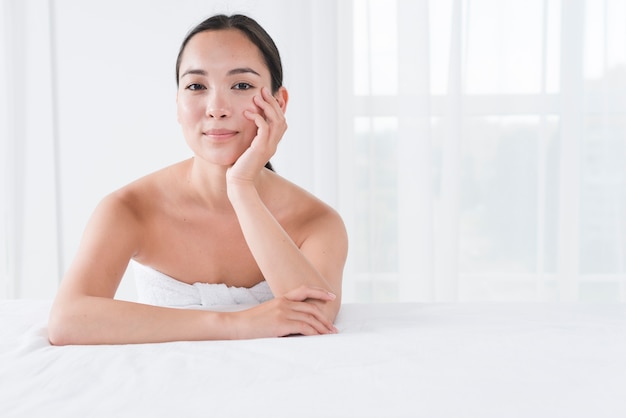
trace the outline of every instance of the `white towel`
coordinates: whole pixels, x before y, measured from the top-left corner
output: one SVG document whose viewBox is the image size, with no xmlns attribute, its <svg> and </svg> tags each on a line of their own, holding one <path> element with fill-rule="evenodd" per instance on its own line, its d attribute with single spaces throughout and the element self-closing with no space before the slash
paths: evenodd
<svg viewBox="0 0 626 418">
<path fill-rule="evenodd" d="M 261 282 L 251 288 L 235 287 L 229 287 L 224 284 L 195 283 L 191 285 L 177 280 L 148 266 L 132 261 L 134 275 L 139 302 L 158 306 L 179 307 L 205 307 L 239 305 L 257 305 L 274 297 L 266 281 Z"/>
</svg>

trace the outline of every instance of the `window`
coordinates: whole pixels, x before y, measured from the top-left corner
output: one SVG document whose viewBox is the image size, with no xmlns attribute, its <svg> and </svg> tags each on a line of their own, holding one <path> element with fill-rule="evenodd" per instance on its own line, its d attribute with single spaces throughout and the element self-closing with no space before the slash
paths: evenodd
<svg viewBox="0 0 626 418">
<path fill-rule="evenodd" d="M 352 245 L 346 272 L 346 299 L 369 301 L 424 300 L 560 300 L 609 301 L 626 300 L 626 163 L 626 1 L 487 0 L 409 1 L 356 0 L 339 4 L 340 168 L 340 208 L 346 218 Z"/>
</svg>

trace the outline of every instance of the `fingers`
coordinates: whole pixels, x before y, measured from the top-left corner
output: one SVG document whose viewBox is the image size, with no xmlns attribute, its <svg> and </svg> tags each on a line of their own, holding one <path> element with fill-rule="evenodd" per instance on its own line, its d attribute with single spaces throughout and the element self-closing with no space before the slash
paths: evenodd
<svg viewBox="0 0 626 418">
<path fill-rule="evenodd" d="M 261 95 L 255 95 L 252 100 L 258 111 L 245 110 L 243 114 L 245 118 L 253 122 L 257 127 L 257 133 L 250 146 L 257 157 L 254 161 L 259 163 L 261 168 L 271 157 L 276 151 L 278 144 L 281 140 L 287 128 L 287 126 L 283 111 L 277 99 L 273 97 L 267 88 L 261 88 Z"/>
<path fill-rule="evenodd" d="M 333 333 L 337 333 L 338 331 L 331 321 L 327 319 L 319 307 L 309 302 L 294 302 L 292 305 L 292 310 L 289 319 L 296 322 L 300 327 L 300 333 L 304 335 L 316 335 Z"/>
<path fill-rule="evenodd" d="M 246 118 L 255 122 L 260 129 L 263 125 L 267 125 L 275 132 L 274 139 L 279 140 L 287 128 L 286 121 L 283 110 L 277 100 L 266 87 L 262 87 L 260 95 L 254 95 L 253 100 L 254 104 L 260 109 L 260 113 L 258 113 L 247 111 L 244 114 Z"/>
<path fill-rule="evenodd" d="M 316 299 L 324 301 L 331 301 L 336 299 L 336 295 L 322 288 L 307 286 L 304 285 L 292 290 L 284 295 L 285 298 L 292 301 L 304 301 L 307 299 Z"/>
<path fill-rule="evenodd" d="M 261 88 L 261 95 L 255 95 L 253 98 L 254 103 L 263 111 L 268 121 L 284 121 L 284 113 L 277 99 L 271 94 L 270 90 L 265 87 Z"/>
<path fill-rule="evenodd" d="M 323 289 L 304 286 L 290 292 L 286 295 L 273 299 L 248 310 L 238 312 L 233 314 L 235 319 L 239 319 L 234 325 L 236 338 L 276 337 L 299 334 L 304 335 L 321 335 L 338 333 L 337 329 L 324 313 L 319 304 L 336 298 Z"/>
<path fill-rule="evenodd" d="M 256 138 L 260 138 L 269 139 L 269 126 L 266 120 L 261 114 L 245 110 L 244 112 L 244 116 L 255 123 L 258 129 Z M 253 141 L 253 145 L 257 142 Z"/>
<path fill-rule="evenodd" d="M 284 299 L 293 302 L 290 306 L 294 313 L 292 320 L 296 320 L 308 325 L 318 334 L 336 333 L 337 331 L 332 322 L 327 318 L 319 307 L 313 302 L 317 300 L 323 302 L 332 301 L 336 299 L 336 295 L 322 288 L 303 285 L 283 295 Z"/>
<path fill-rule="evenodd" d="M 289 307 L 291 310 L 291 317 L 288 319 L 298 321 L 309 326 L 319 334 L 336 333 L 337 331 L 332 322 L 325 315 L 315 301 L 324 302 L 332 301 L 336 299 L 336 295 L 322 288 L 307 286 L 303 285 L 283 295 L 284 299 L 290 302 Z"/>
</svg>

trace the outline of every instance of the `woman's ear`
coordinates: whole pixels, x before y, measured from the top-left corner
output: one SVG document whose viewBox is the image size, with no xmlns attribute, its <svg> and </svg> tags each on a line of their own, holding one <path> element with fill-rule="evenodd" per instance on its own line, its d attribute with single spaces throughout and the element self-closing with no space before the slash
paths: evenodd
<svg viewBox="0 0 626 418">
<path fill-rule="evenodd" d="M 287 89 L 284 87 L 280 87 L 276 93 L 274 95 L 277 101 L 283 112 L 284 114 L 286 111 L 289 96 L 288 93 Z"/>
</svg>

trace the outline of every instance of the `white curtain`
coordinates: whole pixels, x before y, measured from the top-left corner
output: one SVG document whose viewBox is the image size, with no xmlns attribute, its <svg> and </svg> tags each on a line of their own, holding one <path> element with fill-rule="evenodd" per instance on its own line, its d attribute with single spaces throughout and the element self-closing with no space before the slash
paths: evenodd
<svg viewBox="0 0 626 418">
<path fill-rule="evenodd" d="M 6 50 L 7 43 L 6 39 L 6 22 L 5 1 L 0 4 L 0 23 L 3 30 L 0 30 L 0 72 L 0 152 L 2 168 L 0 171 L 0 266 L 2 269 L 0 272 L 0 298 L 6 297 L 8 293 L 9 273 L 10 269 L 9 265 L 7 219 L 8 221 L 8 202 L 7 177 L 9 170 L 5 166 L 7 162 L 8 145 L 9 141 L 7 139 L 9 135 L 8 122 L 8 111 L 9 101 L 7 97 L 7 90 L 8 80 L 6 60 L 8 53 Z"/>
<path fill-rule="evenodd" d="M 0 4 L 0 143 L 0 180 L 0 213 L 2 217 L 0 225 L 0 297 L 46 297 L 53 292 L 58 271 L 57 256 L 57 238 L 54 135 L 52 121 L 51 66 L 48 3 L 43 1 L 34 2 L 3 0 Z"/>
<path fill-rule="evenodd" d="M 354 299 L 381 301 L 412 300 L 435 301 L 498 300 L 625 301 L 626 178 L 626 3 L 622 0 L 590 1 L 515 0 L 357 1 L 341 3 L 339 20 L 344 23 L 340 36 L 340 207 L 349 224 L 352 242 L 349 275 Z"/>
<path fill-rule="evenodd" d="M 259 1 L 149 0 L 89 2 L 78 0 L 0 0 L 0 150 L 1 154 L 0 297 L 51 297 L 79 242 L 81 232 L 94 206 L 105 194 L 138 177 L 189 155 L 175 120 L 173 63 L 182 36 L 195 23 L 214 12 L 244 12 L 258 19 L 274 37 L 284 58 L 285 82 L 292 95 L 287 114 L 290 127 L 274 161 L 279 172 L 337 208 L 347 224 L 351 245 L 344 283 L 345 301 L 447 301 L 498 300 L 626 301 L 625 247 L 626 231 L 626 0 L 389 0 Z M 132 278 L 120 289 L 121 297 L 133 299 Z"/>
</svg>

